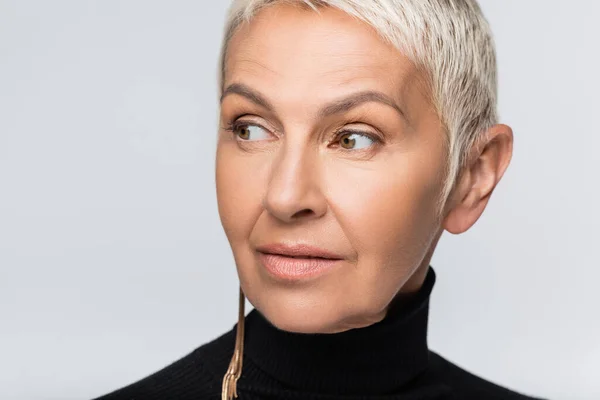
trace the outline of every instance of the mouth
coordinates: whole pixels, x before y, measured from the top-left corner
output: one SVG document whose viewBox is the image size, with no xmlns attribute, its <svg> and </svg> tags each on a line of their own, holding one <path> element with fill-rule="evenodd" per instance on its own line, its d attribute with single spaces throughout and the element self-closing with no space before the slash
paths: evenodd
<svg viewBox="0 0 600 400">
<path fill-rule="evenodd" d="M 299 259 L 317 259 L 330 260 L 334 260 L 334 258 L 321 257 L 305 255 L 299 256 L 292 256 L 283 254 L 275 253 L 263 253 L 265 254 L 269 254 L 281 256 L 290 258 Z"/>
<path fill-rule="evenodd" d="M 272 277 L 280 281 L 304 281 L 316 278 L 336 268 L 344 258 L 340 255 L 324 249 L 302 244 L 289 245 L 279 244 L 269 244 L 271 245 L 260 246 L 256 248 L 260 262 Z"/>
<path fill-rule="evenodd" d="M 340 260 L 344 258 L 340 255 L 335 253 L 318 247 L 305 244 L 298 244 L 288 245 L 280 243 L 276 243 L 256 247 L 257 252 L 297 259 L 312 259 L 335 260 Z"/>
</svg>

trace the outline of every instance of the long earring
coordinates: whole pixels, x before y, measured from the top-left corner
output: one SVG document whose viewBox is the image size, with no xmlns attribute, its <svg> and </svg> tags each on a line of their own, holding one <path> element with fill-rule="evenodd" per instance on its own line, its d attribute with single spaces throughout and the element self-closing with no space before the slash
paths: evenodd
<svg viewBox="0 0 600 400">
<path fill-rule="evenodd" d="M 245 316 L 245 296 L 240 285 L 239 292 L 239 308 L 237 329 L 236 336 L 235 349 L 227 371 L 224 377 L 222 387 L 222 400 L 231 400 L 238 397 L 237 390 L 237 382 L 241 375 L 243 363 L 244 328 Z"/>
</svg>

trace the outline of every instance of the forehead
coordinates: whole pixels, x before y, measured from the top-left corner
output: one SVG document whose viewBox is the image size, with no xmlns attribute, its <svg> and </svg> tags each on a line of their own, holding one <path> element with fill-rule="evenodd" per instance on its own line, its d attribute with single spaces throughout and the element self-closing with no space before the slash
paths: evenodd
<svg viewBox="0 0 600 400">
<path fill-rule="evenodd" d="M 297 96 L 305 101 L 307 97 L 325 100 L 358 89 L 371 89 L 384 92 L 401 103 L 402 94 L 418 81 L 418 72 L 413 63 L 393 46 L 384 42 L 371 26 L 337 9 L 331 8 L 320 8 L 320 14 L 296 6 L 279 4 L 262 10 L 249 23 L 240 26 L 229 43 L 224 78 L 224 86 L 234 82 L 251 82 L 259 86 L 260 90 L 280 98 Z"/>
</svg>

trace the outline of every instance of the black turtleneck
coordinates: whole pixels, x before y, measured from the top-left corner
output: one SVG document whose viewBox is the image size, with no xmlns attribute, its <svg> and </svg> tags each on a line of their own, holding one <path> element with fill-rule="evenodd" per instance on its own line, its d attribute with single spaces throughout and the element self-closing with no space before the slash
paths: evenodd
<svg viewBox="0 0 600 400">
<path fill-rule="evenodd" d="M 429 299 L 436 278 L 434 270 L 430 267 L 423 285 L 417 293 L 394 304 L 383 320 L 370 326 L 332 334 L 306 334 L 283 331 L 272 325 L 256 308 L 246 315 L 243 370 L 237 384 L 239 400 L 277 399 L 352 400 L 356 399 L 389 400 L 476 400 L 533 399 L 501 387 L 473 375 L 428 349 L 427 330 Z M 222 380 L 233 354 L 237 324 L 231 330 L 158 371 L 136 382 L 94 400 L 187 400 L 220 399 Z"/>
</svg>

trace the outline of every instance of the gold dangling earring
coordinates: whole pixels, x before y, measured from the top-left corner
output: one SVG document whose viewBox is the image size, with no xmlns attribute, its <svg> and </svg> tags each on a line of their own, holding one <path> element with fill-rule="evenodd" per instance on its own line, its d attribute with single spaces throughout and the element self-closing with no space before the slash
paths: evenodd
<svg viewBox="0 0 600 400">
<path fill-rule="evenodd" d="M 235 347 L 234 352 L 227 371 L 224 377 L 222 387 L 222 400 L 230 400 L 238 397 L 237 390 L 237 382 L 240 377 L 242 372 L 244 339 L 245 305 L 245 296 L 240 285 L 239 292 L 239 308 Z"/>
</svg>

